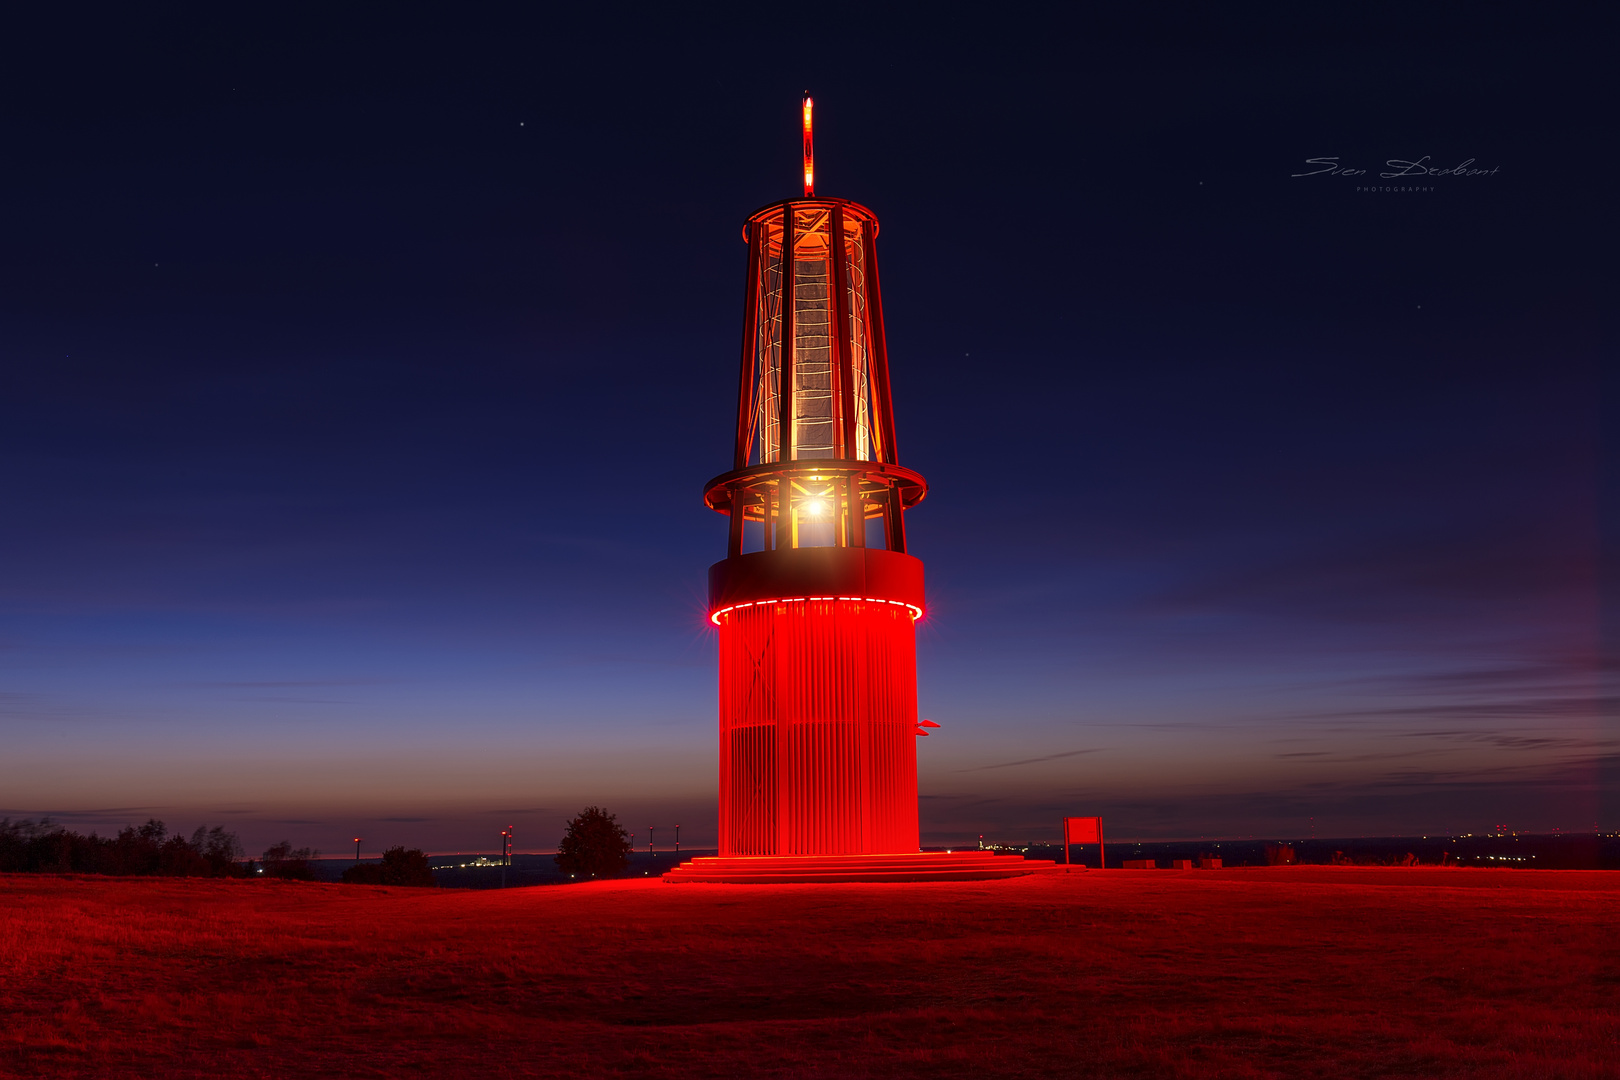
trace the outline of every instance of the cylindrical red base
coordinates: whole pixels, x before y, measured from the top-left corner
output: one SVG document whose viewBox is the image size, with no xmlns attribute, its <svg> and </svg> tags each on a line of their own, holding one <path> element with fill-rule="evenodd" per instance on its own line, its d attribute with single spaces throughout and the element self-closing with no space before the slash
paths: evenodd
<svg viewBox="0 0 1620 1080">
<path fill-rule="evenodd" d="M 720 855 L 834 855 L 915 852 L 919 850 L 915 734 L 917 718 L 915 640 L 911 609 L 902 603 L 861 599 L 763 600 L 719 614 Z"/>
</svg>

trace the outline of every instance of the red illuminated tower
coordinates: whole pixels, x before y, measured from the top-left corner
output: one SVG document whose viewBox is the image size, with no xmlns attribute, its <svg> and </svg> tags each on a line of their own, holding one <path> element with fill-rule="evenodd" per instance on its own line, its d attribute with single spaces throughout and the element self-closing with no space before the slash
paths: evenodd
<svg viewBox="0 0 1620 1080">
<path fill-rule="evenodd" d="M 924 609 L 924 565 L 907 551 L 904 514 L 928 492 L 923 477 L 898 462 L 876 250 L 878 218 L 860 203 L 814 195 L 810 98 L 804 100 L 804 197 L 771 204 L 749 215 L 744 231 L 748 255 L 734 467 L 707 484 L 705 503 L 729 518 L 728 557 L 709 568 L 709 616 L 719 636 L 719 858 L 691 860 L 669 876 L 670 880 L 842 880 L 924 876 L 981 877 L 1028 871 L 979 852 L 919 854 L 915 621 Z"/>
</svg>

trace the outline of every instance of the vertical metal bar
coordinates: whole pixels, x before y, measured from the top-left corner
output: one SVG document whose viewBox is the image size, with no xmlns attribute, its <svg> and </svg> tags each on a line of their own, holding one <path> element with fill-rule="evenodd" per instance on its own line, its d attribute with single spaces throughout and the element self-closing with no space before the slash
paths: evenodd
<svg viewBox="0 0 1620 1080">
<path fill-rule="evenodd" d="M 756 372 L 757 350 L 757 320 L 760 298 L 758 294 L 763 255 L 761 238 L 764 230 L 758 223 L 749 222 L 749 250 L 745 300 L 744 325 L 742 340 L 737 443 L 734 458 L 734 469 L 741 469 L 747 465 L 753 438 L 753 427 L 757 409 L 755 393 L 759 378 Z"/>
<path fill-rule="evenodd" d="M 746 512 L 746 501 L 748 496 L 743 490 L 733 489 L 729 513 L 728 557 L 735 557 L 742 553 L 743 540 Z"/>
<path fill-rule="evenodd" d="M 798 685 L 797 656 L 801 642 L 794 616 L 799 604 L 777 604 L 772 614 L 776 623 L 775 710 L 776 825 L 772 854 L 787 855 L 790 840 L 791 722 L 788 712 L 789 703 L 799 700 L 801 689 Z"/>
<path fill-rule="evenodd" d="M 779 482 L 779 495 L 777 503 L 777 525 L 775 533 L 775 548 L 779 550 L 797 546 L 793 527 L 792 504 L 792 480 L 784 475 Z"/>
<path fill-rule="evenodd" d="M 848 404 L 842 393 L 842 375 L 843 357 L 847 350 L 840 335 L 837 302 L 837 271 L 835 255 L 835 226 L 841 219 L 840 208 L 835 205 L 827 210 L 826 218 L 827 242 L 826 276 L 827 290 L 825 311 L 828 346 L 828 418 L 831 429 L 829 455 L 833 460 L 850 456 L 844 437 L 844 413 Z"/>
<path fill-rule="evenodd" d="M 897 448 L 894 435 L 894 424 L 880 285 L 875 249 L 875 230 L 870 223 L 864 231 L 866 264 L 867 302 L 871 339 L 871 346 L 868 361 L 870 376 L 874 385 L 878 423 L 873 426 L 881 430 L 882 454 L 880 460 L 891 463 L 898 462 Z"/>
<path fill-rule="evenodd" d="M 829 476 L 832 507 L 832 521 L 835 546 L 842 547 L 848 546 L 848 514 L 850 509 L 847 504 L 847 485 L 840 483 L 839 477 Z"/>
<path fill-rule="evenodd" d="M 774 515 L 773 498 L 771 489 L 768 485 L 763 488 L 762 519 L 762 550 L 767 551 L 774 550 Z"/>
<path fill-rule="evenodd" d="M 856 763 L 854 780 L 861 804 L 857 830 L 859 851 L 864 854 L 874 853 L 874 819 L 879 810 L 880 803 L 876 798 L 877 778 L 874 763 L 873 729 L 882 723 L 882 716 L 864 710 L 857 715 L 855 725 Z M 863 634 L 870 642 L 877 628 L 873 622 L 872 605 L 863 604 Z"/>
<path fill-rule="evenodd" d="M 865 547 L 865 521 L 864 504 L 861 493 L 860 478 L 858 474 L 852 474 L 847 479 L 847 496 L 850 516 L 848 522 L 849 533 L 848 546 L 857 547 Z"/>
<path fill-rule="evenodd" d="M 784 204 L 783 219 L 781 292 L 781 343 L 779 353 L 780 387 L 778 397 L 778 462 L 787 462 L 794 459 L 794 419 L 796 411 L 793 389 L 795 342 L 794 310 L 795 300 L 794 213 L 792 203 Z"/>
<path fill-rule="evenodd" d="M 884 504 L 886 546 L 889 550 L 901 553 L 906 551 L 903 517 L 903 511 L 900 504 L 900 496 L 897 489 L 891 487 L 886 494 Z"/>
<path fill-rule="evenodd" d="M 834 328 L 831 336 L 842 422 L 840 428 L 841 444 L 839 457 L 855 459 L 857 446 L 856 427 L 857 416 L 853 373 L 854 355 L 848 307 L 848 277 L 842 207 L 835 205 L 831 210 L 830 242 L 832 301 L 830 315 Z"/>
<path fill-rule="evenodd" d="M 719 678 L 718 683 L 719 740 L 717 760 L 718 802 L 718 845 L 721 856 L 731 854 L 734 849 L 729 819 L 731 786 L 728 775 L 730 760 L 730 741 L 728 728 L 729 698 L 735 678 L 728 662 L 728 647 L 736 631 L 733 627 L 721 626 L 719 630 L 718 655 Z"/>
</svg>

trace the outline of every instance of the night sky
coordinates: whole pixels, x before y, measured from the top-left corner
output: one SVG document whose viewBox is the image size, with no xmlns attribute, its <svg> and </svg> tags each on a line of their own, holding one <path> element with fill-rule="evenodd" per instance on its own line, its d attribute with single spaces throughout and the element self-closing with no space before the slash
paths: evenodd
<svg viewBox="0 0 1620 1080">
<path fill-rule="evenodd" d="M 796 193 L 799 94 L 816 96 L 818 193 L 854 198 L 877 212 L 901 460 L 932 483 L 906 525 L 931 582 L 919 643 L 921 713 L 943 726 L 919 745 L 924 844 L 1055 839 L 1058 815 L 1101 813 L 1112 837 L 1325 836 L 1620 827 L 1620 729 L 1615 710 L 1615 473 L 1604 359 L 1614 347 L 1613 27 L 1488 5 L 1236 11 L 810 7 L 549 9 L 94 8 L 0 30 L 0 812 L 107 831 L 154 815 L 182 828 L 223 821 L 248 843 L 485 850 L 513 823 L 521 850 L 547 847 L 582 804 L 603 803 L 638 834 L 714 842 L 715 640 L 703 617 L 706 566 L 725 555 L 725 521 L 701 505 L 702 483 L 731 465 L 747 212 Z M 1481 173 L 1384 178 L 1394 159 Z M 1364 173 L 1302 176 L 1320 156 Z"/>
</svg>

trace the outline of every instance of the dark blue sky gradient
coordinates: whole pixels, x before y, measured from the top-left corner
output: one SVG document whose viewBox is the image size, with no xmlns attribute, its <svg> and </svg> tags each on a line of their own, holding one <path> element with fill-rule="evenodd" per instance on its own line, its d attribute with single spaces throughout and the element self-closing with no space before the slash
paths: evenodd
<svg viewBox="0 0 1620 1080">
<path fill-rule="evenodd" d="M 702 609 L 705 567 L 724 553 L 724 521 L 701 506 L 702 482 L 729 466 L 747 211 L 794 192 L 798 93 L 817 96 L 818 187 L 876 210 L 902 458 L 933 485 L 907 526 L 930 575 L 931 610 L 919 629 L 922 712 L 944 726 L 920 745 L 924 843 L 1049 838 L 1059 814 L 1101 812 L 1116 837 L 1343 834 L 1620 827 L 1613 648 L 1613 468 L 1604 465 L 1602 356 L 1612 349 L 1612 149 L 1593 117 L 1614 94 L 1605 27 L 1494 7 L 1345 7 L 1336 12 L 1038 11 L 825 9 L 817 34 L 796 45 L 790 11 L 415 11 L 390 8 L 84 14 L 0 32 L 0 494 L 0 811 L 106 829 L 154 815 L 180 826 L 225 820 L 253 846 L 284 838 L 340 852 L 351 838 L 469 850 L 516 823 L 521 847 L 544 847 L 585 801 L 704 843 L 714 836 L 714 656 Z M 1387 159 L 1424 157 L 1496 173 L 1380 181 Z M 1290 176 L 1329 154 L 1366 176 Z"/>
</svg>

